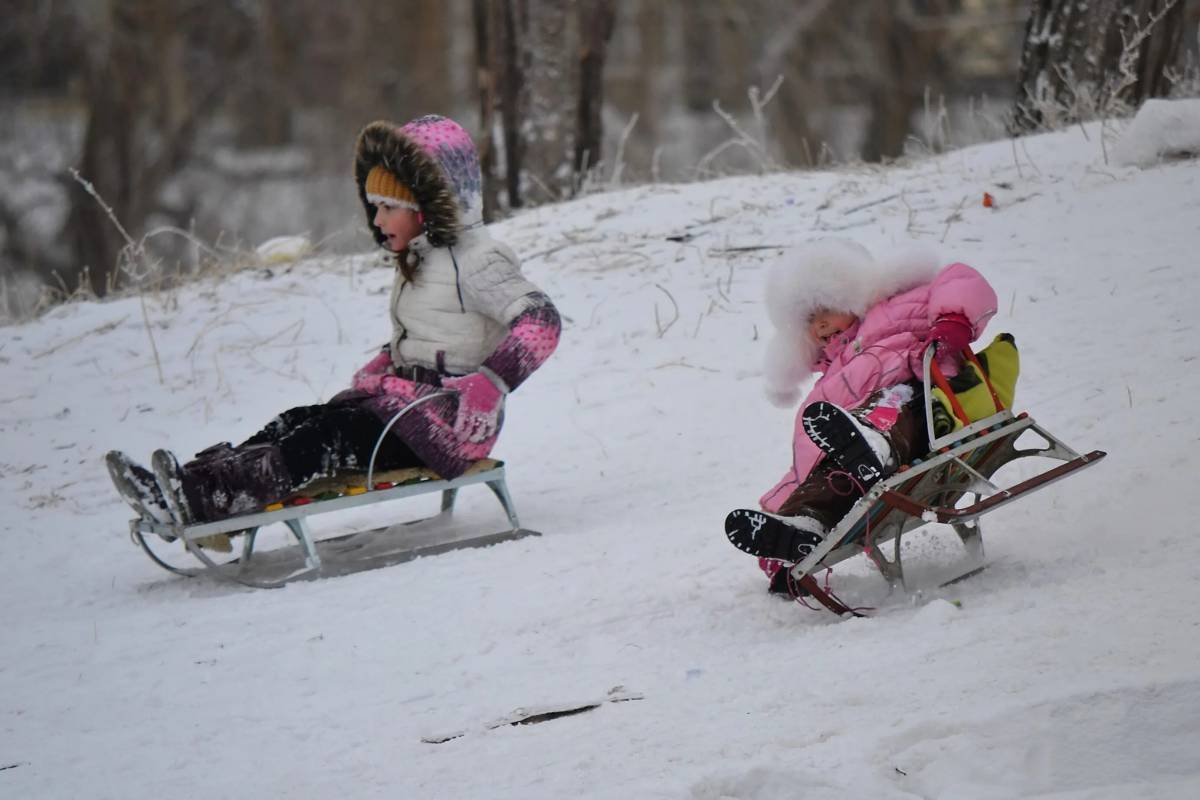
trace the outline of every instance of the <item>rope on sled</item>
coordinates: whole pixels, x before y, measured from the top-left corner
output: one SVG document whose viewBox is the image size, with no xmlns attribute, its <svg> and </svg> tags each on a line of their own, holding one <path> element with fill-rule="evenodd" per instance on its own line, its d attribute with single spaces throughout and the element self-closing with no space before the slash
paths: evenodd
<svg viewBox="0 0 1200 800">
<path fill-rule="evenodd" d="M 808 603 L 803 596 L 805 592 L 826 608 L 840 616 L 848 613 L 857 617 L 862 617 L 876 608 L 867 606 L 851 607 L 835 594 L 832 589 L 832 568 L 827 567 L 823 576 L 823 586 L 811 575 L 805 575 L 798 579 L 793 578 L 789 570 L 787 577 L 787 584 L 789 592 L 796 601 L 810 610 L 819 610 Z M 845 471 L 831 471 L 826 479 L 829 489 L 839 496 L 856 495 L 860 497 L 866 494 L 866 490 L 856 477 Z M 864 550 L 878 569 L 871 543 L 871 520 L 868 515 L 864 537 Z M 849 483 L 849 488 L 840 487 L 834 482 L 834 477 L 844 477 Z"/>
</svg>

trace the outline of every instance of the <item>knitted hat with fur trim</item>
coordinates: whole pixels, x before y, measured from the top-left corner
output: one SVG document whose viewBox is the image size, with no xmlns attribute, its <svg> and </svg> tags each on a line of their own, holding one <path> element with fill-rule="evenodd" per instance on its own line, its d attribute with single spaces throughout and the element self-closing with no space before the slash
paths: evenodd
<svg viewBox="0 0 1200 800">
<path fill-rule="evenodd" d="M 365 183 L 366 200 L 373 204 L 404 208 L 414 211 L 420 211 L 412 191 L 398 180 L 395 175 L 380 165 L 375 165 L 368 174 Z"/>
</svg>

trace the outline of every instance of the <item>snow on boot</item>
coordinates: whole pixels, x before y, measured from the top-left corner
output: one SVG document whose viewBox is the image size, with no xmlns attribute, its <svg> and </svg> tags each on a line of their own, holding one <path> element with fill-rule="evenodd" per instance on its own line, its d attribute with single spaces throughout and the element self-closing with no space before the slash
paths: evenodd
<svg viewBox="0 0 1200 800">
<path fill-rule="evenodd" d="M 818 401 L 805 408 L 802 415 L 802 425 L 807 436 L 844 471 L 856 481 L 864 494 L 879 480 L 894 471 L 895 465 L 891 446 L 883 435 L 870 427 L 859 422 L 855 417 L 836 405 L 823 401 Z"/>
<path fill-rule="evenodd" d="M 801 562 L 813 549 L 823 541 L 827 528 L 820 521 L 808 516 L 785 517 L 751 509 L 737 509 L 727 515 L 725 525 L 726 535 L 734 546 L 746 553 L 760 557 L 775 559 L 789 563 Z"/>
<path fill-rule="evenodd" d="M 154 474 L 149 470 L 137 464 L 124 453 L 114 450 L 106 454 L 105 461 L 111 479 L 120 496 L 143 518 L 167 525 L 173 522 L 172 514 Z"/>
<path fill-rule="evenodd" d="M 167 449 L 158 449 L 152 454 L 151 466 L 166 499 L 166 503 L 175 522 L 184 525 L 191 524 L 194 519 L 183 492 L 182 471 L 174 454 Z"/>
</svg>

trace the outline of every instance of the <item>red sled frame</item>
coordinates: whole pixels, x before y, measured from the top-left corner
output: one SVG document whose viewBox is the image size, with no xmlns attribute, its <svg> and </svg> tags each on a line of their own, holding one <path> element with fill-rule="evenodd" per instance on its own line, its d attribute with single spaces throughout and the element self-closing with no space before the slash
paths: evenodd
<svg viewBox="0 0 1200 800">
<path fill-rule="evenodd" d="M 895 474 L 875 484 L 806 558 L 789 569 L 792 582 L 835 613 L 863 616 L 822 587 L 813 574 L 864 552 L 892 587 L 905 585 L 900 543 L 904 534 L 933 521 L 951 525 L 966 549 L 969 566 L 943 585 L 971 576 L 984 568 L 984 551 L 979 517 L 1100 461 L 1107 453 L 1097 450 L 1081 455 L 1036 423 L 1026 412 L 1015 415 L 996 399 L 997 413 L 985 419 L 973 422 L 943 437 L 934 437 L 930 377 L 953 399 L 953 394 L 933 361 L 934 347 L 929 347 L 924 355 L 923 366 L 927 426 L 931 447 L 928 455 L 900 468 Z M 1036 455 L 1057 460 L 1060 464 L 1004 489 L 990 480 L 1000 468 L 1017 459 Z M 1042 440 L 1040 445 L 1017 447 L 1017 440 L 1029 432 Z M 881 546 L 893 541 L 893 557 L 886 557 Z"/>
</svg>

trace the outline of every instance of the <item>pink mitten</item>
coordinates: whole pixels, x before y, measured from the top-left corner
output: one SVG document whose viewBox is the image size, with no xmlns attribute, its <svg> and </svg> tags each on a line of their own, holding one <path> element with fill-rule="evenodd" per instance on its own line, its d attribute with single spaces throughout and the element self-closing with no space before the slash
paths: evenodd
<svg viewBox="0 0 1200 800">
<path fill-rule="evenodd" d="M 937 344 L 939 353 L 959 353 L 967 347 L 973 339 L 973 329 L 968 319 L 961 314 L 953 313 L 943 315 L 936 320 L 930 330 L 928 341 Z"/>
<path fill-rule="evenodd" d="M 476 443 L 483 442 L 495 435 L 498 427 L 500 409 L 503 403 L 504 393 L 492 380 L 482 373 L 476 372 L 461 377 L 444 379 L 442 385 L 458 392 L 458 407 L 454 430 L 460 441 Z"/>
</svg>

